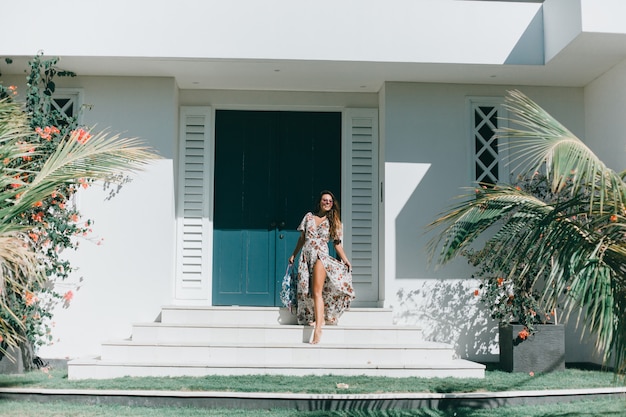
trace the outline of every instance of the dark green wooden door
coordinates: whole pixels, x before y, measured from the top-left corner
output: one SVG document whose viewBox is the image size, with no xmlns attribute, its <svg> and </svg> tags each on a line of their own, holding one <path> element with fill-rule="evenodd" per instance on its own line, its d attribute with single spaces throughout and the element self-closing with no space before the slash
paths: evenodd
<svg viewBox="0 0 626 417">
<path fill-rule="evenodd" d="M 293 112 L 218 110 L 216 114 L 213 267 L 213 305 L 226 305 L 279 306 L 280 285 L 288 258 L 293 250 L 299 234 L 296 229 L 306 211 L 311 210 L 321 190 L 330 189 L 340 201 L 341 169 L 341 114 L 328 112 Z"/>
</svg>

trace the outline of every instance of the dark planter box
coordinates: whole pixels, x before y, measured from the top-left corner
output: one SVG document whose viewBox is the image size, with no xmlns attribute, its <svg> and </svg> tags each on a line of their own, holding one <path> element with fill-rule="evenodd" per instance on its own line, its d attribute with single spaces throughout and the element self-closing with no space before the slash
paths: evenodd
<svg viewBox="0 0 626 417">
<path fill-rule="evenodd" d="M 525 326 L 517 324 L 500 324 L 499 329 L 500 366 L 503 371 L 512 372 L 532 372 L 537 373 L 561 370 L 565 369 L 565 338 L 563 325 L 543 324 L 536 326 L 537 332 L 523 341 L 518 335 Z"/>
</svg>

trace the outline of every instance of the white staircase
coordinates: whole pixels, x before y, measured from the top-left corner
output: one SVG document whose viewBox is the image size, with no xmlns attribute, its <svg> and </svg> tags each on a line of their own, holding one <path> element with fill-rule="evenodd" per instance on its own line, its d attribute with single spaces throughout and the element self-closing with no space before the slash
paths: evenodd
<svg viewBox="0 0 626 417">
<path fill-rule="evenodd" d="M 400 377 L 484 377 L 484 366 L 464 360 L 455 359 L 452 347 L 445 344 L 424 341 L 418 327 L 392 325 L 392 310 L 377 308 L 354 308 L 344 313 L 338 326 L 324 326 L 321 344 L 315 345 L 308 344 L 313 328 L 295 324 L 295 317 L 285 310 L 274 307 L 193 307 L 167 306 L 162 309 L 160 319 L 155 322 L 134 324 L 131 339 L 102 343 L 102 356 L 97 358 L 71 360 L 68 364 L 68 379 L 103 379 L 127 376 L 187 376 L 269 374 L 292 375 L 370 375 Z"/>
</svg>

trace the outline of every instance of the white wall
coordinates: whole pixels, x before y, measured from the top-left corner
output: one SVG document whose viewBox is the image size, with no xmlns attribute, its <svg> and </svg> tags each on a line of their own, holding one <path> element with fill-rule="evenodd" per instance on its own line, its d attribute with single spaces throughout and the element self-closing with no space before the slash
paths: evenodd
<svg viewBox="0 0 626 417">
<path fill-rule="evenodd" d="M 132 323 L 155 320 L 162 305 L 170 303 L 173 292 L 174 241 L 174 194 L 173 157 L 177 139 L 178 106 L 175 80 L 167 78 L 106 78 L 79 77 L 57 79 L 57 87 L 81 88 L 84 92 L 84 102 L 93 106 L 92 110 L 84 112 L 84 121 L 87 126 L 97 123 L 97 130 L 108 128 L 112 133 L 119 133 L 124 137 L 140 137 L 157 150 L 163 158 L 150 166 L 146 171 L 134 176 L 133 182 L 123 186 L 119 194 L 111 200 L 107 200 L 108 193 L 100 183 L 78 195 L 78 206 L 85 219 L 94 219 L 93 232 L 89 239 L 81 239 L 78 251 L 65 254 L 79 270 L 70 279 L 58 287 L 63 291 L 79 286 L 68 309 L 59 308 L 54 315 L 54 344 L 40 349 L 39 355 L 45 358 L 73 358 L 99 354 L 103 341 L 130 337 Z M 9 81 L 24 91 L 23 78 L 17 77 Z"/>
<path fill-rule="evenodd" d="M 626 149 L 626 59 L 602 76 L 588 85 L 585 90 L 586 142 L 602 161 L 617 172 L 626 169 L 626 161 L 624 157 Z"/>
<path fill-rule="evenodd" d="M 470 280 L 471 271 L 461 259 L 435 271 L 433 264 L 429 266 L 426 245 L 432 234 L 426 234 L 426 226 L 444 210 L 452 205 L 454 197 L 464 193 L 463 188 L 471 185 L 469 125 L 465 99 L 470 96 L 504 96 L 509 86 L 499 86 L 387 83 L 383 91 L 384 110 L 381 114 L 384 129 L 385 179 L 386 192 L 385 211 L 386 244 L 385 251 L 385 306 L 393 307 L 397 322 L 423 326 L 428 339 L 454 343 L 460 356 L 477 360 L 497 361 L 495 341 L 497 329 L 482 309 L 476 309 L 474 291 L 476 283 Z M 578 88 L 551 88 L 517 87 L 538 103 L 576 134 L 583 137 L 585 131 L 583 90 Z M 569 347 L 567 361 L 574 361 L 576 349 Z"/>
<path fill-rule="evenodd" d="M 20 33 L 9 42 L 0 44 L 0 55 L 31 55 L 40 49 L 53 56 L 167 57 L 233 59 L 301 59 L 346 61 L 425 62 L 503 63 L 542 5 L 535 3 L 472 2 L 445 0 L 389 0 L 383 3 L 378 0 L 322 0 L 312 3 L 287 0 L 204 0 L 153 1 L 148 8 L 142 1 L 112 0 L 104 3 L 69 0 L 58 0 L 52 8 L 45 0 L 33 0 L 28 2 L 11 2 L 0 7 L 4 15 L 16 17 L 4 22 L 3 33 Z M 49 31 L 49 22 L 87 22 L 95 15 L 101 24 L 91 24 L 69 43 L 63 31 Z M 23 30 L 24 15 L 31 20 L 30 30 Z M 46 10 L 46 13 L 34 14 L 32 10 Z"/>
</svg>

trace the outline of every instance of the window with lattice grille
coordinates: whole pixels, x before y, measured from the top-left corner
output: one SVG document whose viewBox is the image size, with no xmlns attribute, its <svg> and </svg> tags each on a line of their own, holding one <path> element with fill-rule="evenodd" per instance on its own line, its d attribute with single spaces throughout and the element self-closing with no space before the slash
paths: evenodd
<svg viewBox="0 0 626 417">
<path fill-rule="evenodd" d="M 499 146 L 499 141 L 495 134 L 501 123 L 502 114 L 502 108 L 498 99 L 471 99 L 470 104 L 472 164 L 473 177 L 472 180 L 478 183 L 489 185 L 496 185 L 503 177 L 503 171 L 502 152 Z"/>
<path fill-rule="evenodd" d="M 82 104 L 81 101 L 81 93 L 79 90 L 69 89 L 57 89 L 52 97 L 51 103 L 53 107 L 60 115 L 58 122 L 59 127 L 68 125 L 68 120 L 75 119 L 80 123 L 80 108 Z"/>
</svg>

